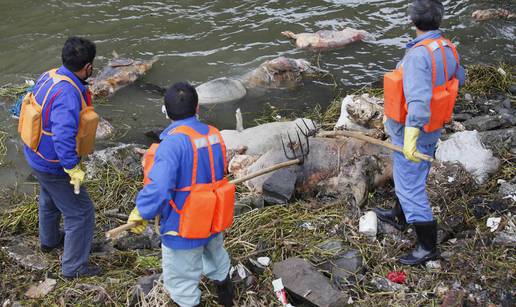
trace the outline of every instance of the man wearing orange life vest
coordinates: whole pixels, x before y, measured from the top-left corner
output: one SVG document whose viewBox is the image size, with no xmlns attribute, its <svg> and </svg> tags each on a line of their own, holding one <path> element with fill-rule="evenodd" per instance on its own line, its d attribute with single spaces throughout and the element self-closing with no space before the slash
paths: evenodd
<svg viewBox="0 0 516 307">
<path fill-rule="evenodd" d="M 387 119 L 385 127 L 394 144 L 403 147 L 403 153 L 393 153 L 393 175 L 398 202 L 393 209 L 375 208 L 375 212 L 380 220 L 389 223 L 402 231 L 409 224 L 414 226 L 417 237 L 417 245 L 415 249 L 398 260 L 403 264 L 416 265 L 438 257 L 439 253 L 437 246 L 437 224 L 433 217 L 429 201 L 425 190 L 427 177 L 431 166 L 430 162 L 421 161 L 414 156 L 415 151 L 433 156 L 444 123 L 450 120 L 459 86 L 464 83 L 464 70 L 460 65 L 455 46 L 448 40 L 443 37 L 439 29 L 444 13 L 444 6 L 438 0 L 415 0 L 410 7 L 410 17 L 416 28 L 417 38 L 408 43 L 406 53 L 396 71 L 386 74 L 384 81 L 385 112 Z"/>
<path fill-rule="evenodd" d="M 217 289 L 219 303 L 225 306 L 233 306 L 233 286 L 229 275 L 230 265 L 229 256 L 223 246 L 223 237 L 220 232 L 231 225 L 233 217 L 234 195 L 234 186 L 228 184 L 225 178 L 226 168 L 225 146 L 218 130 L 199 121 L 196 117 L 198 106 L 198 97 L 195 89 L 189 83 L 177 83 L 170 87 L 165 94 L 165 106 L 167 115 L 173 122 L 160 136 L 161 142 L 155 151 L 153 161 L 149 157 L 154 146 L 146 154 L 145 186 L 138 194 L 135 208 L 131 213 L 128 221 L 140 224 L 131 230 L 135 233 L 142 233 L 147 225 L 146 220 L 161 216 L 160 231 L 162 235 L 162 261 L 164 286 L 174 301 L 181 306 L 200 306 L 201 291 L 198 287 L 202 274 L 214 281 Z M 221 214 L 229 219 L 221 223 L 217 218 L 221 199 L 225 195 L 219 195 L 224 188 L 228 188 L 227 193 L 230 199 L 222 202 L 228 204 L 228 213 Z M 154 163 L 149 171 L 148 163 Z"/>
<path fill-rule="evenodd" d="M 78 146 L 77 137 L 80 126 L 81 111 L 91 106 L 91 96 L 86 87 L 86 81 L 92 74 L 96 48 L 93 42 L 82 38 L 71 37 L 66 42 L 62 50 L 62 66 L 55 71 L 46 72 L 38 79 L 32 93 L 36 103 L 41 106 L 41 124 L 40 139 L 35 149 L 24 144 L 24 153 L 27 161 L 40 185 L 39 208 L 39 233 L 42 252 L 49 252 L 64 245 L 62 260 L 62 273 L 65 278 L 100 275 L 100 267 L 88 265 L 95 221 L 94 208 L 85 188 L 81 187 L 78 195 L 74 191 L 74 186 L 77 190 L 84 179 L 84 172 L 80 167 L 80 157 L 77 151 Z M 62 215 L 64 219 L 64 232 L 59 228 Z M 23 107 L 20 122 L 26 117 Z"/>
</svg>

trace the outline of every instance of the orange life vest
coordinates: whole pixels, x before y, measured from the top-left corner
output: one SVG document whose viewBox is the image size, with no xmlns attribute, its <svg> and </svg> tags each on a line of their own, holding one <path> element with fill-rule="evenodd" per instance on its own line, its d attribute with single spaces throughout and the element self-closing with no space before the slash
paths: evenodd
<svg viewBox="0 0 516 307">
<path fill-rule="evenodd" d="M 429 39 L 418 43 L 413 47 L 424 46 L 430 55 L 432 62 L 432 89 L 433 93 L 430 105 L 431 116 L 429 121 L 424 127 L 425 132 L 432 132 L 442 128 L 444 124 L 450 121 L 452 116 L 453 110 L 459 90 L 459 81 L 454 75 L 450 80 L 447 66 L 446 55 L 444 47 L 449 46 L 452 50 L 458 66 L 459 60 L 455 45 L 447 39 L 440 38 L 438 39 Z M 397 69 L 384 75 L 384 111 L 386 116 L 395 121 L 404 125 L 407 117 L 408 109 L 403 89 L 403 67 L 401 66 Z M 434 49 L 430 46 L 436 44 L 442 53 L 445 77 L 445 84 L 436 87 L 436 62 L 434 54 Z"/>
<path fill-rule="evenodd" d="M 191 185 L 181 189 L 175 189 L 177 191 L 190 193 L 180 211 L 172 198 L 169 203 L 176 212 L 180 215 L 178 235 L 185 238 L 192 239 L 198 239 L 207 238 L 212 234 L 222 232 L 231 226 L 233 222 L 236 186 L 230 183 L 226 177 L 221 180 L 217 181 L 215 175 L 215 170 L 213 150 L 212 145 L 220 143 L 222 150 L 224 162 L 224 168 L 225 172 L 227 168 L 226 161 L 226 148 L 220 133 L 216 128 L 209 126 L 209 131 L 207 135 L 200 134 L 193 129 L 187 126 L 180 126 L 168 132 L 171 134 L 183 134 L 189 137 L 193 150 L 193 163 Z M 212 183 L 202 184 L 197 183 L 198 155 L 198 150 L 203 147 L 207 147 L 209 155 Z M 144 177 L 144 184 L 151 183 L 148 175 L 154 163 L 155 154 L 159 144 L 152 144 L 145 156 L 143 161 Z"/>
<path fill-rule="evenodd" d="M 93 152 L 95 140 L 96 130 L 98 125 L 99 119 L 98 115 L 94 111 L 93 106 L 88 105 L 81 91 L 74 81 L 63 75 L 57 74 L 57 69 L 48 71 L 49 76 L 48 81 L 52 81 L 52 84 L 45 95 L 41 105 L 35 99 L 36 94 L 31 92 L 26 95 L 23 100 L 18 125 L 18 131 L 24 143 L 43 159 L 52 162 L 59 162 L 59 161 L 46 159 L 38 150 L 42 135 L 52 136 L 53 134 L 43 129 L 43 124 L 42 111 L 49 97 L 50 92 L 59 82 L 64 81 L 70 83 L 79 93 L 81 101 L 81 110 L 79 116 L 79 125 L 76 137 L 76 151 L 78 156 L 85 156 Z"/>
</svg>

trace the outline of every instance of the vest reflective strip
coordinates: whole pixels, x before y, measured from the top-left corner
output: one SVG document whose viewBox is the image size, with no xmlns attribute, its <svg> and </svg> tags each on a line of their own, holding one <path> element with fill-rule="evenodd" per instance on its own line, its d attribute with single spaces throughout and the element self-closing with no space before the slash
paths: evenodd
<svg viewBox="0 0 516 307">
<path fill-rule="evenodd" d="M 439 47 L 439 45 L 437 41 L 435 41 L 433 42 L 428 45 L 432 51 L 434 51 L 438 49 Z M 447 42 L 446 41 L 442 41 L 442 46 L 445 47 L 443 46 L 448 46 Z"/>
<path fill-rule="evenodd" d="M 196 148 L 203 148 L 208 146 L 208 142 L 207 142 L 206 138 L 199 138 L 194 140 Z M 209 143 L 212 145 L 219 144 L 220 142 L 220 141 L 217 135 L 212 135 L 208 136 Z"/>
</svg>

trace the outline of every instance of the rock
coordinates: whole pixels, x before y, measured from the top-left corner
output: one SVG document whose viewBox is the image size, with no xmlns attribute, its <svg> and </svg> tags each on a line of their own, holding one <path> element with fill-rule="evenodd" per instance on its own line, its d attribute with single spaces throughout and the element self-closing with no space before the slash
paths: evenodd
<svg viewBox="0 0 516 307">
<path fill-rule="evenodd" d="M 361 270 L 363 263 L 363 258 L 358 250 L 350 250 L 335 260 L 330 261 L 331 265 L 331 270 L 332 278 L 339 284 L 343 283 L 350 277 L 356 274 Z"/>
<path fill-rule="evenodd" d="M 484 148 L 477 131 L 463 131 L 465 132 L 454 133 L 447 141 L 439 142 L 436 154 L 437 159 L 441 161 L 457 161 L 463 165 L 467 171 L 474 175 L 476 181 L 480 184 L 484 182 L 488 177 L 491 174 L 497 171 L 500 164 L 499 158 L 494 157 L 492 151 Z"/>
<path fill-rule="evenodd" d="M 506 109 L 511 110 L 512 108 L 512 106 L 511 99 L 508 97 L 502 101 L 502 106 Z"/>
<path fill-rule="evenodd" d="M 467 102 L 468 101 L 472 102 L 473 100 L 473 98 L 471 94 L 470 93 L 466 93 L 464 94 L 464 98 Z"/>
<path fill-rule="evenodd" d="M 129 177 L 134 177 L 136 178 L 141 176 L 143 172 L 141 163 L 142 155 L 137 151 L 142 150 L 143 146 L 134 144 L 122 144 L 118 146 L 107 148 L 103 150 L 97 151 L 90 155 L 86 161 L 85 160 L 86 173 L 89 179 L 93 178 L 98 174 L 100 170 L 108 166 L 112 166 L 119 170 L 124 172 Z"/>
<path fill-rule="evenodd" d="M 489 130 L 493 130 L 501 127 L 504 123 L 503 117 L 499 116 L 484 115 L 482 116 L 474 117 L 464 122 L 464 126 L 469 130 L 485 131 Z"/>
<path fill-rule="evenodd" d="M 391 177 L 392 171 L 390 153 L 383 148 L 350 138 L 340 139 L 310 138 L 310 152 L 302 165 L 291 166 L 290 169 L 297 174 L 296 193 L 302 196 L 335 199 L 346 199 L 352 204 L 361 205 L 366 198 L 368 193 L 373 187 L 382 185 Z M 284 154 L 282 149 L 272 149 L 264 155 L 248 168 L 247 172 L 251 173 L 271 166 L 286 161 Z M 254 193 L 262 193 L 262 188 L 265 181 L 275 173 L 261 176 L 246 182 L 247 187 Z"/>
<path fill-rule="evenodd" d="M 473 116 L 471 114 L 467 113 L 458 113 L 453 115 L 453 120 L 459 122 L 463 122 L 468 120 L 472 118 Z"/>
<path fill-rule="evenodd" d="M 495 149 L 503 148 L 507 149 L 516 148 L 516 127 L 512 127 L 512 128 L 481 132 L 479 134 L 481 140 L 484 145 L 489 148 L 494 150 Z"/>
<path fill-rule="evenodd" d="M 98 140 L 102 140 L 107 139 L 113 136 L 115 131 L 114 127 L 105 118 L 101 117 L 96 131 L 96 139 Z"/>
<path fill-rule="evenodd" d="M 306 260 L 298 258 L 289 258 L 281 262 L 274 264 L 273 272 L 277 278 L 281 278 L 286 289 L 294 294 L 296 298 L 307 302 L 316 306 L 325 307 L 333 307 L 345 305 L 348 300 L 348 296 L 334 288 L 326 277 L 319 272 L 310 264 Z"/>
<path fill-rule="evenodd" d="M 371 281 L 371 284 L 375 286 L 379 291 L 386 292 L 387 292 L 408 291 L 408 287 L 404 285 L 392 282 L 386 278 L 377 276 L 378 277 L 374 277 Z"/>
<path fill-rule="evenodd" d="M 509 247 L 516 247 L 516 233 L 503 231 L 504 232 L 497 232 L 495 237 L 493 240 L 493 244 L 497 245 L 501 245 Z"/>
<path fill-rule="evenodd" d="M 150 249 L 158 249 L 161 245 L 161 240 L 160 236 L 154 233 L 153 226 L 149 225 L 145 231 L 140 235 L 129 234 L 125 236 L 120 238 L 116 241 L 114 246 L 120 250 L 127 250 Z"/>
<path fill-rule="evenodd" d="M 343 250 L 343 245 L 341 240 L 332 239 L 317 245 L 317 247 L 325 252 L 325 253 L 338 254 Z"/>
<path fill-rule="evenodd" d="M 132 290 L 131 299 L 132 304 L 130 305 L 136 305 L 139 299 L 139 298 L 144 297 L 150 292 L 159 281 L 161 277 L 161 274 L 152 274 L 154 275 L 140 277 L 137 281 Z"/>
<path fill-rule="evenodd" d="M 196 89 L 199 99 L 199 103 L 200 105 L 221 103 L 234 101 L 242 98 L 246 95 L 247 91 L 241 81 L 223 77 L 225 78 L 219 78 L 202 84 L 196 87 Z"/>
<path fill-rule="evenodd" d="M 499 187 L 498 194 L 502 199 L 509 198 L 513 200 L 514 201 L 516 201 L 516 182 L 514 183 L 505 182 L 501 182 Z"/>
<path fill-rule="evenodd" d="M 512 84 L 509 88 L 509 90 L 512 95 L 516 95 L 516 84 Z"/>
<path fill-rule="evenodd" d="M 287 122 L 277 122 L 269 123 L 246 129 L 241 132 L 234 130 L 222 130 L 221 133 L 228 151 L 237 151 L 243 147 L 247 147 L 246 155 L 261 155 L 274 148 L 281 148 L 281 143 L 280 136 L 285 136 L 289 132 L 294 135 L 299 126 L 305 131 L 307 131 L 301 119 L 296 119 L 295 121 Z M 308 125 L 310 129 L 315 129 L 315 128 L 310 120 L 305 119 L 306 124 Z"/>
<path fill-rule="evenodd" d="M 43 255 L 37 251 L 38 250 L 22 242 L 15 245 L 7 246 L 1 248 L 6 252 L 7 256 L 19 265 L 29 270 L 38 271 L 43 271 L 49 269 L 50 265 Z"/>
<path fill-rule="evenodd" d="M 293 195 L 295 190 L 295 186 L 297 179 L 297 172 L 292 168 L 287 168 L 276 171 L 270 177 L 265 180 L 262 187 L 263 196 L 265 201 L 270 204 L 285 204 L 289 202 Z"/>
<path fill-rule="evenodd" d="M 34 299 L 39 299 L 44 297 L 54 289 L 57 283 L 57 280 L 49 278 L 47 278 L 42 282 L 37 284 L 30 287 L 28 291 L 24 294 L 29 298 Z"/>
</svg>

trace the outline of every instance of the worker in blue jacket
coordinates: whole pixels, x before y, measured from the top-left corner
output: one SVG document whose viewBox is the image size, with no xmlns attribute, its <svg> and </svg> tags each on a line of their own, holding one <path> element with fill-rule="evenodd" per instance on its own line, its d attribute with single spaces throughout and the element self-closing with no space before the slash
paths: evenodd
<svg viewBox="0 0 516 307">
<path fill-rule="evenodd" d="M 209 126 L 199 121 L 196 116 L 198 109 L 198 97 L 195 89 L 189 83 L 177 83 L 170 87 L 165 93 L 165 106 L 167 117 L 173 121 L 163 132 L 160 137 L 161 141 L 156 151 L 153 165 L 148 176 L 150 181 L 137 195 L 135 208 L 131 213 L 128 221 L 140 223 L 131 231 L 142 234 L 147 225 L 147 221 L 159 215 L 161 219 L 160 229 L 162 236 L 162 260 L 164 285 L 173 300 L 181 306 L 200 306 L 201 293 L 198 286 L 202 274 L 214 281 L 217 288 L 219 303 L 225 306 L 233 306 L 233 286 L 229 275 L 230 265 L 229 255 L 223 246 L 223 236 L 220 232 L 203 239 L 188 239 L 178 236 L 180 215 L 169 203 L 173 199 L 178 210 L 182 210 L 186 199 L 190 192 L 177 190 L 191 186 L 194 155 L 192 144 L 188 136 L 180 133 L 172 133 L 177 127 L 186 126 L 203 135 L 208 135 Z M 198 151 L 197 184 L 212 183 L 209 153 L 206 143 Z M 225 173 L 225 164 L 221 139 L 212 145 L 216 181 L 221 180 Z"/>
<path fill-rule="evenodd" d="M 76 151 L 76 137 L 79 125 L 79 113 L 82 107 L 81 98 L 91 103 L 91 99 L 87 92 L 86 81 L 92 74 L 96 48 L 93 42 L 82 38 L 72 37 L 66 41 L 62 50 L 62 66 L 57 70 L 57 74 L 70 78 L 80 90 L 68 82 L 51 78 L 49 72 L 43 74 L 37 81 L 33 90 L 36 100 L 41 106 L 46 98 L 42 111 L 42 126 L 43 130 L 39 147 L 34 151 L 25 144 L 24 153 L 27 161 L 40 185 L 39 210 L 39 233 L 42 252 L 49 252 L 65 244 L 62 259 L 62 273 L 65 278 L 100 275 L 100 267 L 87 265 L 93 237 L 94 223 L 94 208 L 85 188 L 81 187 L 79 195 L 74 193 L 74 184 L 80 184 L 84 179 L 84 172 L 80 167 L 80 159 Z M 60 229 L 60 219 L 64 216 L 64 231 Z"/>
<path fill-rule="evenodd" d="M 418 241 L 417 247 L 408 254 L 400 258 L 401 263 L 411 265 L 419 264 L 438 256 L 437 241 L 437 224 L 434 219 L 426 191 L 426 182 L 431 166 L 430 162 L 420 161 L 412 155 L 417 151 L 427 155 L 434 156 L 437 142 L 441 135 L 441 129 L 427 133 L 422 128 L 429 122 L 431 113 L 430 104 L 433 95 L 432 78 L 432 60 L 429 52 L 425 46 L 415 46 L 419 43 L 431 39 L 443 38 L 439 29 L 444 13 L 444 7 L 440 1 L 434 0 L 415 0 L 411 6 L 410 11 L 410 17 L 416 28 L 417 37 L 407 44 L 405 56 L 399 65 L 403 70 L 403 88 L 408 110 L 407 118 L 405 123 L 400 123 L 388 118 L 385 124 L 386 129 L 392 140 L 393 144 L 403 147 L 403 153 L 393 153 L 393 175 L 398 202 L 393 209 L 376 208 L 375 212 L 380 220 L 387 222 L 402 230 L 409 224 L 414 225 Z M 450 46 L 444 46 L 449 78 L 456 77 L 462 87 L 466 74 L 457 61 Z M 442 52 L 437 44 L 431 44 L 431 49 L 434 55 L 436 63 L 436 86 L 445 84 L 445 76 Z"/>
</svg>

